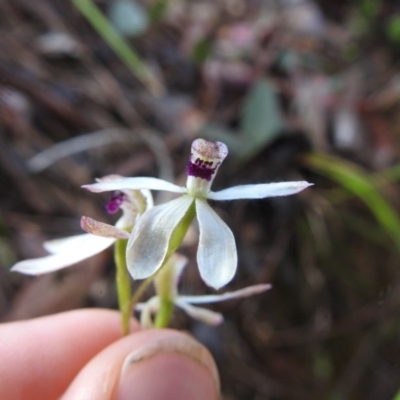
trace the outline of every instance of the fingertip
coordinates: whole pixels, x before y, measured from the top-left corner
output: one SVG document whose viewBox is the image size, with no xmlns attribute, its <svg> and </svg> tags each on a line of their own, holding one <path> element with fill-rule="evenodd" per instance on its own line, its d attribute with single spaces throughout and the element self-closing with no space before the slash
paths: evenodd
<svg viewBox="0 0 400 400">
<path fill-rule="evenodd" d="M 218 398 L 219 386 L 219 380 L 214 361 L 206 348 L 189 336 L 184 334 L 177 334 L 163 337 L 162 335 L 143 345 L 129 354 L 125 359 L 122 369 L 116 395 L 116 400 L 128 400 L 133 398 L 139 400 L 155 400 L 165 399 L 184 400 L 189 399 L 193 400 L 214 399 Z"/>
<path fill-rule="evenodd" d="M 89 362 L 72 384 L 64 395 L 63 400 L 76 399 L 95 400 L 108 400 L 112 399 L 125 400 L 129 399 L 142 400 L 155 400 L 206 399 L 211 400 L 219 398 L 219 380 L 217 370 L 212 357 L 206 348 L 186 334 L 171 330 L 147 330 L 135 333 L 114 343 Z"/>
</svg>

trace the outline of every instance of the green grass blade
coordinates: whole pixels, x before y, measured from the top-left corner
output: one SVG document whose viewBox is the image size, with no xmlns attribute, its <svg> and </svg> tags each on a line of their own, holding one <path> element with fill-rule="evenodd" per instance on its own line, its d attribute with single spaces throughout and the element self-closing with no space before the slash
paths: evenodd
<svg viewBox="0 0 400 400">
<path fill-rule="evenodd" d="M 400 400 L 400 390 L 399 390 L 393 399 L 394 400 Z"/>
<path fill-rule="evenodd" d="M 114 51 L 118 56 L 135 75 L 148 89 L 151 92 L 156 95 L 162 94 L 164 90 L 161 84 L 142 61 L 140 57 L 136 53 L 130 46 L 126 40 L 119 34 L 99 8 L 90 0 L 71 0 L 81 13 L 88 21 L 92 26 Z"/>
<path fill-rule="evenodd" d="M 373 181 L 364 170 L 353 164 L 331 156 L 315 153 L 306 156 L 306 164 L 321 174 L 331 179 L 360 199 L 370 210 L 378 222 L 391 238 L 400 252 L 400 220 L 398 214 L 382 196 L 375 186 Z"/>
</svg>

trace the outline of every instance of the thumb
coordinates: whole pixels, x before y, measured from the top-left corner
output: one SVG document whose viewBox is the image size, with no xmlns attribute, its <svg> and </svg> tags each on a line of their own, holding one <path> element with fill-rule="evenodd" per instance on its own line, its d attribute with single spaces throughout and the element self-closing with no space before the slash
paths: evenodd
<svg viewBox="0 0 400 400">
<path fill-rule="evenodd" d="M 219 380 L 217 371 L 213 358 L 205 347 L 186 334 L 171 330 L 143 330 L 119 340 L 103 350 L 95 357 L 80 371 L 64 394 L 61 400 L 75 400 L 79 399 L 90 400 L 126 400 L 130 399 L 139 400 L 205 400 L 219 400 Z"/>
</svg>

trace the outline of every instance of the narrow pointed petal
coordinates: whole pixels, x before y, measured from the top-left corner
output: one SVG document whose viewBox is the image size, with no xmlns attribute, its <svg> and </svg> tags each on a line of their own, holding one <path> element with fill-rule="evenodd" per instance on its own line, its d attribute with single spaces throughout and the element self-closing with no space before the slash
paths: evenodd
<svg viewBox="0 0 400 400">
<path fill-rule="evenodd" d="M 144 210 L 139 210 L 140 213 L 142 213 L 147 210 L 153 207 L 154 206 L 154 202 L 153 197 L 151 193 L 148 189 L 141 189 L 140 192 L 143 197 L 145 200 L 145 205 Z M 137 197 L 138 197 L 135 193 L 133 194 Z"/>
<path fill-rule="evenodd" d="M 268 284 L 258 284 L 241 289 L 236 291 L 223 293 L 224 294 L 214 295 L 190 296 L 179 296 L 180 300 L 192 304 L 201 304 L 212 303 L 230 300 L 232 299 L 243 298 L 258 294 L 266 291 L 272 288 L 272 285 Z"/>
<path fill-rule="evenodd" d="M 192 306 L 184 302 L 180 301 L 180 298 L 177 298 L 175 302 L 176 306 L 182 308 L 189 316 L 206 324 L 215 326 L 220 324 L 223 322 L 223 318 L 222 314 L 203 308 Z"/>
<path fill-rule="evenodd" d="M 257 199 L 270 197 L 291 195 L 299 192 L 313 185 L 305 181 L 294 181 L 292 182 L 284 182 L 264 184 L 245 185 L 232 187 L 227 189 L 216 192 L 210 192 L 207 196 L 208 199 L 215 200 L 224 200 L 247 199 Z"/>
<path fill-rule="evenodd" d="M 128 269 L 131 275 L 135 279 L 144 279 L 150 276 L 160 268 L 163 262 L 168 249 L 169 241 L 173 232 L 188 210 L 194 199 L 186 195 L 148 210 L 140 217 L 135 225 L 128 243 L 126 256 Z"/>
<path fill-rule="evenodd" d="M 95 192 L 99 192 L 121 190 L 138 190 L 142 189 L 157 190 L 173 192 L 178 193 L 182 193 L 186 192 L 186 188 L 178 186 L 167 181 L 155 178 L 149 177 L 135 177 L 131 178 L 123 178 L 119 180 L 113 181 L 103 181 L 93 184 L 83 185 L 82 187 L 90 191 Z"/>
<path fill-rule="evenodd" d="M 150 329 L 154 327 L 152 316 L 153 315 L 159 310 L 160 306 L 160 302 L 158 297 L 154 296 L 145 303 L 140 303 L 135 306 L 135 310 L 141 312 L 140 321 L 141 327 L 144 329 Z"/>
<path fill-rule="evenodd" d="M 125 231 L 114 226 L 97 221 L 89 217 L 83 216 L 81 219 L 81 228 L 85 231 L 94 235 L 110 238 L 121 239 L 129 239 L 129 233 Z"/>
<path fill-rule="evenodd" d="M 43 243 L 43 247 L 50 253 L 55 254 L 60 253 L 64 253 L 72 251 L 78 246 L 79 246 L 87 240 L 88 233 L 68 237 L 50 240 Z"/>
<path fill-rule="evenodd" d="M 208 285 L 218 289 L 228 283 L 234 276 L 237 266 L 237 254 L 235 240 L 231 230 L 204 200 L 196 199 L 196 211 L 199 224 L 200 235 L 197 256 L 198 265 L 201 277 Z"/>
<path fill-rule="evenodd" d="M 111 245 L 115 240 L 103 240 L 97 236 L 87 233 L 78 235 L 56 239 L 44 242 L 43 246 L 49 253 L 54 254 L 74 252 L 80 248 L 85 248 L 90 249 L 98 247 L 100 252 Z"/>
<path fill-rule="evenodd" d="M 152 318 L 151 309 L 150 311 L 149 307 L 145 307 L 142 311 L 140 317 L 140 324 L 143 329 L 152 329 L 154 326 Z"/>
<path fill-rule="evenodd" d="M 112 238 L 104 238 L 87 234 L 85 235 L 80 235 L 81 237 L 78 245 L 73 248 L 64 247 L 69 251 L 55 253 L 57 254 L 35 259 L 26 260 L 19 262 L 12 267 L 10 271 L 18 272 L 30 275 L 36 275 L 56 271 L 74 264 L 99 253 L 110 246 L 116 241 Z M 68 242 L 68 246 L 72 243 L 70 242 Z"/>
</svg>

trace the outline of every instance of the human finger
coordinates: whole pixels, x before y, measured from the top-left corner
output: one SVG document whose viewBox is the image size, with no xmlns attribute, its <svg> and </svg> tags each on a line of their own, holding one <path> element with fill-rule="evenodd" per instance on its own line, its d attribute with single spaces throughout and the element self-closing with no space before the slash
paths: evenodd
<svg viewBox="0 0 400 400">
<path fill-rule="evenodd" d="M 31 399 L 52 400 L 59 397 L 65 390 L 83 366 L 100 351 L 113 342 L 121 338 L 121 331 L 120 314 L 114 311 L 85 309 L 38 318 L 31 320 L 0 324 L 0 399 Z M 140 327 L 132 320 L 132 329 L 136 331 Z"/>
<path fill-rule="evenodd" d="M 212 357 L 206 348 L 189 336 L 181 332 L 166 330 L 147 330 L 139 331 L 120 340 L 107 347 L 85 366 L 63 396 L 61 400 L 74 400 L 78 399 L 93 400 L 126 400 L 130 399 L 141 400 L 214 400 L 219 399 L 219 380 L 217 370 Z"/>
</svg>

